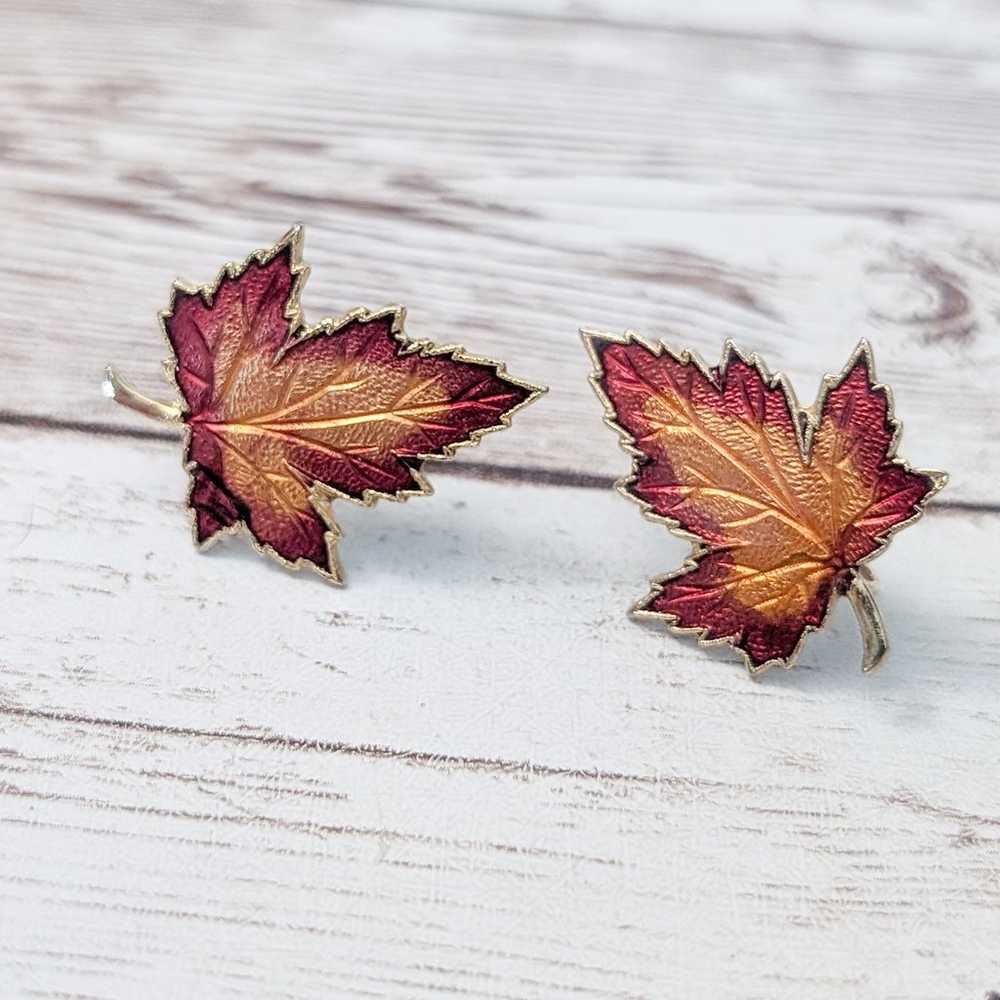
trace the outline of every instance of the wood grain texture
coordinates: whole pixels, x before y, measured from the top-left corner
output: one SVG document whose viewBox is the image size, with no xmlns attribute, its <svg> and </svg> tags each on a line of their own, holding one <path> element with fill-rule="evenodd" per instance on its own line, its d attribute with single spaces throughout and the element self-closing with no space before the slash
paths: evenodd
<svg viewBox="0 0 1000 1000">
<path fill-rule="evenodd" d="M 799 669 L 752 684 L 739 663 L 629 621 L 622 611 L 653 572 L 673 566 L 684 547 L 610 491 L 488 482 L 436 469 L 437 496 L 364 511 L 341 504 L 350 587 L 340 591 L 308 576 L 290 577 L 234 540 L 202 556 L 187 544 L 176 449 L 166 444 L 43 433 L 43 459 L 26 475 L 21 456 L 40 436 L 16 430 L 0 444 L 4 617 L 0 663 L 3 721 L 0 958 L 24 991 L 129 997 L 140 980 L 175 991 L 250 996 L 528 997 L 708 995 L 737 998 L 878 996 L 935 999 L 970 996 L 1000 978 L 1000 813 L 992 780 L 1000 761 L 995 703 L 999 697 L 995 517 L 934 511 L 874 563 L 895 648 L 883 674 L 862 678 L 856 627 L 846 603 L 836 609 L 829 631 L 811 638 Z"/>
<path fill-rule="evenodd" d="M 847 795 L 807 770 L 764 779 L 755 789 L 668 777 L 646 780 L 458 767 L 447 761 L 372 760 L 336 750 L 249 742 L 207 734 L 144 732 L 85 721 L 7 720 L 0 759 L 3 876 L 0 885 L 5 983 L 25 996 L 150 996 L 476 998 L 664 997 L 679 994 L 750 1000 L 779 997 L 977 997 L 983 980 L 996 982 L 997 888 L 991 861 L 999 833 L 980 819 L 936 813 L 918 798 Z"/>
<path fill-rule="evenodd" d="M 472 12 L 485 15 L 513 15 L 535 19 L 549 19 L 573 25 L 594 23 L 638 30 L 790 41 L 797 43 L 836 48 L 966 54 L 995 53 L 1000 47 L 1000 24 L 996 20 L 996 10 L 990 0 L 960 0 L 944 4 L 937 0 L 916 0 L 902 4 L 889 0 L 842 0 L 836 3 L 817 3 L 812 0 L 757 0 L 753 3 L 717 3 L 696 5 L 679 0 L 631 0 L 627 3 L 606 0 L 405 0 L 392 6 Z"/>
<path fill-rule="evenodd" d="M 727 3 L 481 0 L 219 4 L 0 2 L 0 280 L 0 996 L 27 997 L 703 998 L 718 1000 L 968 1000 L 1000 987 L 1000 669 L 998 375 L 1000 220 L 997 197 L 1000 19 L 986 0 Z M 624 610 L 687 550 L 607 487 L 627 466 L 588 387 L 579 324 L 664 336 L 715 358 L 728 335 L 790 373 L 804 402 L 866 335 L 906 425 L 902 456 L 954 474 L 940 502 L 873 564 L 894 649 L 878 676 L 861 677 L 858 629 L 844 601 L 793 671 L 750 683 L 739 661 L 628 620 Z M 348 588 L 285 573 L 233 539 L 202 556 L 189 543 L 178 438 L 100 400 L 100 368 L 113 360 L 155 392 L 163 350 L 154 319 L 176 274 L 199 282 L 300 219 L 307 226 L 306 318 L 404 301 L 409 333 L 507 359 L 513 373 L 550 384 L 550 395 L 454 464 L 427 467 L 438 495 L 364 510 L 338 503 Z"/>
<path fill-rule="evenodd" d="M 3 410 L 137 428 L 139 419 L 100 406 L 94 378 L 106 361 L 126 363 L 145 387 L 159 386 L 160 345 L 154 319 L 174 275 L 208 281 L 222 262 L 269 243 L 294 219 L 307 223 L 306 256 L 315 269 L 304 298 L 307 316 L 403 301 L 410 307 L 410 333 L 508 359 L 515 373 L 550 384 L 553 392 L 510 433 L 489 441 L 490 462 L 611 477 L 623 469 L 587 386 L 576 327 L 635 328 L 717 355 L 728 335 L 792 374 L 803 398 L 811 400 L 821 373 L 839 369 L 861 335 L 873 339 L 881 375 L 897 390 L 908 458 L 952 471 L 951 501 L 1000 503 L 1000 455 L 982 430 L 997 423 L 1000 214 L 995 203 L 1000 90 L 991 59 L 949 53 L 825 49 L 799 40 L 627 30 L 618 26 L 375 5 L 300 2 L 277 26 L 259 5 L 245 6 L 235 26 L 224 8 L 191 3 L 108 5 L 96 21 L 82 8 L 47 1 L 6 8 L 0 84 L 9 112 L 3 124 L 0 181 L 7 237 L 0 259 Z"/>
</svg>

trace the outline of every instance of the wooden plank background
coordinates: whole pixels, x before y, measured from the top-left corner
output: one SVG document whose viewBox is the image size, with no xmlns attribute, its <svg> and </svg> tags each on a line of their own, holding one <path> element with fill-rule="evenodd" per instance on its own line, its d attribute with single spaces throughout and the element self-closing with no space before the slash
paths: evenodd
<svg viewBox="0 0 1000 1000">
<path fill-rule="evenodd" d="M 1000 590 L 997 586 L 1000 384 L 999 12 L 985 0 L 719 3 L 487 0 L 386 3 L 0 2 L 0 279 L 0 997 L 664 997 L 967 999 L 1000 987 Z M 627 467 L 589 389 L 577 326 L 632 327 L 715 356 L 727 335 L 790 373 L 804 401 L 866 335 L 906 425 L 901 452 L 917 465 L 949 469 L 953 484 L 874 566 L 894 647 L 884 671 L 863 679 L 856 623 L 843 603 L 793 672 L 750 682 L 737 659 L 704 651 L 624 617 L 650 575 L 674 567 L 686 550 L 607 487 Z M 98 376 L 110 360 L 162 395 L 156 314 L 175 275 L 208 281 L 221 263 L 271 242 L 294 220 L 306 223 L 307 317 L 403 301 L 411 333 L 507 359 L 514 372 L 552 387 L 511 429 L 431 471 L 436 497 L 339 511 L 348 588 L 288 575 L 235 540 L 201 556 L 188 543 L 176 436 L 102 400 Z"/>
</svg>

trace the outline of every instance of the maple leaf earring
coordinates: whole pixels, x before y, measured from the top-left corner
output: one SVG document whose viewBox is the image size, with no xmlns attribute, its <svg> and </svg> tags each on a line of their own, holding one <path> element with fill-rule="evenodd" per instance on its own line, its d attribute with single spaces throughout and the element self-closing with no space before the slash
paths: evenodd
<svg viewBox="0 0 1000 1000">
<path fill-rule="evenodd" d="M 813 407 L 801 408 L 785 376 L 771 375 L 757 355 L 745 356 L 728 340 L 718 367 L 709 367 L 690 350 L 675 354 L 662 344 L 648 344 L 630 331 L 622 337 L 582 331 L 594 367 L 591 382 L 606 411 L 605 419 L 633 460 L 631 473 L 616 486 L 641 505 L 645 514 L 693 541 L 694 549 L 681 569 L 654 580 L 649 594 L 632 609 L 634 614 L 663 620 L 675 631 L 696 636 L 703 643 L 725 642 L 741 650 L 752 675 L 774 666 L 792 667 L 807 632 L 822 627 L 835 594 L 846 594 L 857 615 L 865 644 L 863 671 L 870 672 L 881 664 L 888 648 L 883 622 L 866 580 L 872 579 L 865 563 L 884 549 L 893 533 L 918 518 L 928 500 L 948 481 L 945 473 L 912 469 L 894 454 L 899 432 L 888 388 L 876 383 L 871 348 L 863 340 L 840 375 L 826 377 Z"/>
<path fill-rule="evenodd" d="M 189 475 L 188 501 L 196 544 L 203 548 L 226 534 L 245 529 L 254 547 L 292 569 L 308 564 L 332 583 L 343 581 L 335 547 L 340 534 L 329 507 L 333 499 L 348 499 L 370 507 L 379 498 L 398 500 L 432 492 L 420 469 L 425 459 L 443 459 L 488 433 L 509 426 L 511 415 L 546 390 L 509 376 L 501 363 L 466 354 L 462 348 L 408 340 L 403 331 L 405 310 L 397 305 L 374 312 L 361 309 L 306 327 L 298 300 L 310 269 L 301 262 L 302 228 L 295 227 L 273 246 L 223 267 L 211 284 L 196 287 L 175 281 L 167 309 L 159 314 L 162 331 L 173 355 L 164 365 L 183 401 L 168 404 L 141 395 L 110 367 L 105 372 L 105 394 L 147 416 L 185 425 L 184 463 Z"/>
</svg>

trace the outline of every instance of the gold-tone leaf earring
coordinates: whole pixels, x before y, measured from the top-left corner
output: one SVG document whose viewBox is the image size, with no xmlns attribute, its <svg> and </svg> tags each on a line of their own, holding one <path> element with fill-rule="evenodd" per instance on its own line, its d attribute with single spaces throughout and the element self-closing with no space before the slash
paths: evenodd
<svg viewBox="0 0 1000 1000">
<path fill-rule="evenodd" d="M 621 337 L 588 331 L 582 333 L 593 363 L 592 384 L 606 411 L 606 420 L 632 458 L 632 471 L 617 487 L 641 505 L 645 513 L 693 542 L 692 554 L 680 569 L 655 580 L 649 594 L 632 609 L 636 615 L 655 618 L 706 643 L 726 642 L 740 650 L 752 675 L 774 666 L 792 667 L 807 633 L 822 626 L 836 594 L 849 597 L 861 625 L 865 648 L 863 668 L 866 673 L 880 666 L 888 647 L 882 619 L 868 584 L 867 562 L 882 551 L 894 533 L 919 517 L 926 503 L 948 481 L 945 473 L 912 469 L 894 454 L 899 434 L 889 389 L 876 381 L 871 348 L 862 341 L 841 373 L 824 379 L 815 405 L 801 408 L 785 376 L 770 373 L 757 355 L 746 356 L 727 341 L 719 365 L 710 367 L 691 351 L 674 352 L 661 343 L 649 344 L 630 331 Z"/>
<path fill-rule="evenodd" d="M 381 498 L 397 500 L 432 492 L 421 471 L 424 460 L 450 458 L 458 449 L 510 424 L 511 416 L 546 390 L 507 375 L 502 363 L 467 354 L 462 348 L 409 340 L 404 332 L 404 308 L 395 305 L 372 313 L 362 308 L 306 326 L 299 299 L 310 269 L 301 261 L 302 228 L 294 227 L 274 245 L 223 267 L 211 284 L 196 286 L 175 281 L 159 322 L 172 355 L 164 365 L 182 400 L 166 404 L 140 394 L 109 367 L 105 379 L 106 394 L 149 417 L 185 425 L 184 464 L 190 477 L 187 498 L 196 543 L 204 548 L 225 534 L 245 530 L 253 547 L 293 570 L 307 564 L 332 583 L 343 581 L 336 550 L 339 532 L 329 507 L 333 499 L 347 499 L 369 506 Z"/>
</svg>

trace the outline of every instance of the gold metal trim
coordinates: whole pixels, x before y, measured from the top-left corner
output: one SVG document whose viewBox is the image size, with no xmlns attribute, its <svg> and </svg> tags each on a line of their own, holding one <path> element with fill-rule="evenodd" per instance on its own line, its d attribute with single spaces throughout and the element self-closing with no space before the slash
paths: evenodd
<svg viewBox="0 0 1000 1000">
<path fill-rule="evenodd" d="M 620 446 L 631 459 L 630 472 L 615 483 L 616 490 L 640 507 L 644 518 L 666 525 L 673 534 L 689 541 L 693 548 L 679 569 L 652 578 L 650 592 L 629 610 L 634 618 L 662 620 L 674 634 L 692 637 L 703 647 L 729 645 L 736 649 L 730 637 L 707 640 L 704 629 L 680 627 L 674 615 L 646 610 L 642 607 L 661 591 L 664 584 L 693 570 L 710 548 L 704 538 L 683 529 L 676 520 L 656 514 L 648 504 L 630 491 L 647 456 L 635 446 L 635 439 L 616 421 L 616 412 L 600 383 L 604 371 L 596 343 L 638 344 L 658 357 L 665 351 L 678 364 L 693 364 L 711 381 L 722 381 L 734 358 L 757 370 L 767 388 L 781 388 L 794 424 L 803 463 L 809 463 L 814 438 L 828 394 L 845 380 L 860 357 L 864 357 L 873 389 L 885 391 L 888 423 L 893 430 L 885 459 L 930 481 L 932 487 L 910 517 L 889 529 L 880 546 L 856 564 L 843 593 L 850 601 L 860 625 L 864 646 L 863 673 L 873 673 L 885 659 L 889 647 L 883 619 L 867 582 L 873 579 L 866 563 L 883 552 L 896 532 L 920 519 L 929 500 L 948 483 L 947 473 L 913 468 L 895 454 L 903 427 L 895 416 L 892 388 L 876 381 L 873 353 L 870 344 L 862 338 L 839 374 L 824 375 L 815 402 L 806 408 L 799 403 L 788 377 L 779 371 L 772 375 L 757 353 L 744 354 L 730 338 L 724 342 L 717 378 L 698 353 L 687 349 L 677 353 L 662 341 L 650 342 L 631 329 L 620 335 L 584 328 L 579 330 L 593 367 L 588 379 L 604 410 L 604 422 L 617 434 Z M 773 667 L 793 668 L 809 633 L 823 628 L 834 602 L 832 596 L 820 625 L 807 625 L 790 656 L 755 666 L 746 652 L 739 649 L 750 675 L 757 678 Z"/>
<path fill-rule="evenodd" d="M 420 466 L 425 461 L 446 461 L 462 448 L 476 444 L 487 434 L 509 427 L 514 414 L 547 392 L 547 388 L 509 376 L 503 362 L 468 353 L 458 345 L 437 346 L 429 340 L 412 340 L 404 334 L 405 307 L 396 305 L 372 312 L 360 306 L 336 318 L 326 317 L 311 326 L 306 325 L 300 302 L 302 290 L 311 268 L 302 261 L 304 228 L 296 224 L 273 246 L 250 253 L 243 261 L 225 263 L 210 284 L 196 285 L 177 279 L 171 285 L 169 305 L 158 314 L 161 334 L 171 355 L 164 363 L 164 371 L 180 400 L 169 404 L 140 394 L 109 365 L 105 370 L 103 388 L 106 396 L 151 418 L 184 425 L 183 463 L 188 476 L 186 499 L 194 543 L 201 552 L 213 546 L 222 536 L 244 532 L 252 548 L 296 572 L 305 565 L 330 582 L 341 585 L 345 580 L 336 545 L 342 534 L 331 509 L 331 501 L 342 498 L 369 508 L 381 499 L 403 502 L 413 496 L 432 495 L 433 488 L 423 475 Z M 239 278 L 251 264 L 265 265 L 286 249 L 290 250 L 291 270 L 294 279 L 284 313 L 289 322 L 288 338 L 277 355 L 278 360 L 291 345 L 314 336 L 333 335 L 353 321 L 367 322 L 391 315 L 393 335 L 401 346 L 400 355 L 418 353 L 423 357 L 446 355 L 459 362 L 490 365 L 500 377 L 530 393 L 523 401 L 502 415 L 498 424 L 473 431 L 467 440 L 445 446 L 441 455 L 419 453 L 411 472 L 418 487 L 393 494 L 365 489 L 359 499 L 315 481 L 310 491 L 310 503 L 327 528 L 324 534 L 330 572 L 303 558 L 287 561 L 270 546 L 260 544 L 242 519 L 216 533 L 204 543 L 198 543 L 194 510 L 190 503 L 196 465 L 189 457 L 191 430 L 186 421 L 187 410 L 176 376 L 178 362 L 167 334 L 166 321 L 172 316 L 177 294 L 200 295 L 209 307 L 223 280 Z"/>
</svg>

